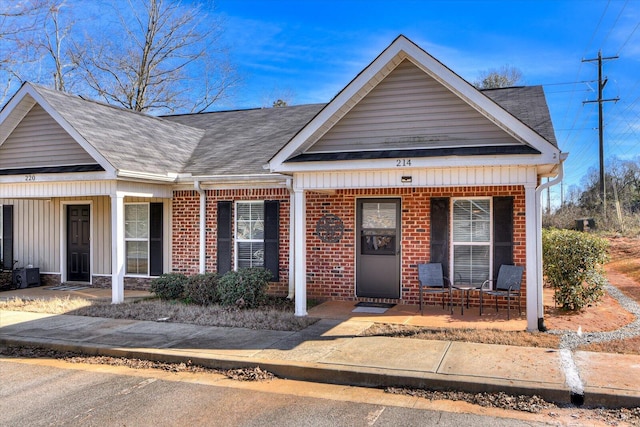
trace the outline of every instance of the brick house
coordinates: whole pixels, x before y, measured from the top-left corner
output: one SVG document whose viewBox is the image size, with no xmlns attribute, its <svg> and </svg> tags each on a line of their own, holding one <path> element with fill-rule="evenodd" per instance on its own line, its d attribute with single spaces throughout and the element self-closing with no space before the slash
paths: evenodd
<svg viewBox="0 0 640 427">
<path fill-rule="evenodd" d="M 500 264 L 524 265 L 528 329 L 535 330 L 542 320 L 542 290 L 540 240 L 540 196 L 543 176 L 561 178 L 564 155 L 558 149 L 542 87 L 518 87 L 480 91 L 401 35 L 327 104 L 155 117 L 116 108 L 26 83 L 0 112 L 0 153 L 1 257 L 6 269 L 13 263 L 38 266 L 44 283 L 82 282 L 94 286 L 111 286 L 114 304 L 123 300 L 124 289 L 148 285 L 150 278 L 165 272 L 224 272 L 244 266 L 265 266 L 275 275 L 270 292 L 295 298 L 297 315 L 306 315 L 307 297 L 418 303 L 417 263 L 441 261 L 447 275 L 458 281 L 478 283 L 497 274 Z"/>
</svg>

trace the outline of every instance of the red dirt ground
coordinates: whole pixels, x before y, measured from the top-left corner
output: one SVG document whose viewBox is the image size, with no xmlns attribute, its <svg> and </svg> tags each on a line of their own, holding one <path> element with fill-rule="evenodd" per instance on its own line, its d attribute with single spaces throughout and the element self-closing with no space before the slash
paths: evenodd
<svg viewBox="0 0 640 427">
<path fill-rule="evenodd" d="M 621 308 L 617 301 L 607 295 L 596 305 L 588 308 L 578 313 L 565 313 L 555 308 L 552 299 L 552 292 L 550 288 L 545 294 L 545 324 L 550 329 L 577 330 L 580 326 L 583 332 L 590 332 L 614 330 L 633 321 L 635 317 Z M 611 238 L 609 252 L 611 260 L 605 267 L 609 282 L 630 297 L 640 303 L 640 238 Z"/>
</svg>

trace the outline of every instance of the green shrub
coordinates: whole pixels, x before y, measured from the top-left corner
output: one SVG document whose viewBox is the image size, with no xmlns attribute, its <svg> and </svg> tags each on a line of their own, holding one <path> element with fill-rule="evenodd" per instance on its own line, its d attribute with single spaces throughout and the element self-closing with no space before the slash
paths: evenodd
<svg viewBox="0 0 640 427">
<path fill-rule="evenodd" d="M 237 271 L 230 271 L 226 273 L 219 279 L 218 288 L 221 304 L 226 306 L 230 306 L 234 305 L 243 308 L 253 308 L 258 306 L 266 300 L 266 292 L 269 281 L 272 277 L 271 272 L 263 268 L 254 267 L 250 268 L 244 268 Z"/>
<path fill-rule="evenodd" d="M 167 273 L 155 278 L 151 281 L 150 290 L 153 293 L 159 298 L 167 300 L 178 299 L 183 298 L 184 294 L 184 289 L 188 279 L 186 275 L 179 273 Z"/>
<path fill-rule="evenodd" d="M 205 306 L 217 303 L 219 300 L 218 289 L 218 276 L 213 273 L 207 273 L 190 276 L 184 288 L 184 296 L 187 302 Z"/>
<path fill-rule="evenodd" d="M 597 302 L 603 297 L 606 280 L 604 273 L 603 265 L 608 259 L 607 253 L 608 245 L 607 241 L 592 234 L 568 230 L 543 229 L 543 270 L 547 281 L 555 290 L 555 301 L 557 305 L 566 310 L 580 310 Z"/>
</svg>

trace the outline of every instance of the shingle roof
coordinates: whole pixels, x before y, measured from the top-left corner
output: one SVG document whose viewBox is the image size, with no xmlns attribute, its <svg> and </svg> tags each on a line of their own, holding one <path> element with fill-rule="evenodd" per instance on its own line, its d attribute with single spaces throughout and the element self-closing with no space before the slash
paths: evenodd
<svg viewBox="0 0 640 427">
<path fill-rule="evenodd" d="M 206 130 L 205 134 L 185 166 L 184 171 L 197 175 L 226 175 L 265 174 L 270 172 L 262 167 L 268 162 L 272 155 L 282 147 L 320 111 L 324 104 L 309 104 L 299 106 L 204 113 L 189 115 L 166 116 L 165 119 Z"/>
<path fill-rule="evenodd" d="M 275 153 L 296 135 L 326 104 L 313 104 L 276 108 L 241 110 L 157 117 L 134 112 L 33 85 L 39 94 L 72 126 L 117 169 L 149 173 L 190 173 L 195 176 L 269 174 L 263 167 Z M 542 86 L 485 89 L 483 93 L 553 144 L 557 145 Z"/>
<path fill-rule="evenodd" d="M 38 86 L 32 85 L 35 90 L 90 144 L 103 155 L 108 162 L 117 169 L 148 173 L 177 173 L 188 160 L 204 134 L 203 130 L 180 125 L 174 122 L 88 100 L 72 95 Z"/>
<path fill-rule="evenodd" d="M 557 143 L 548 107 L 542 86 L 524 86 L 522 87 L 514 87 L 494 89 L 486 89 L 481 91 L 486 95 L 525 124 L 535 131 L 552 144 L 557 147 Z"/>
</svg>

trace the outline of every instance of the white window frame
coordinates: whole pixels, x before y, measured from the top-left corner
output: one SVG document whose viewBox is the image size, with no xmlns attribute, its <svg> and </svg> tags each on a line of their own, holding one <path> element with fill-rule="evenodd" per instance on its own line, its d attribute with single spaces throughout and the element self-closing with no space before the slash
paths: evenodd
<svg viewBox="0 0 640 427">
<path fill-rule="evenodd" d="M 263 243 L 263 253 L 264 251 L 264 216 L 262 220 L 263 224 L 263 235 L 262 239 L 240 239 L 238 231 L 238 213 L 239 211 L 238 206 L 244 204 L 259 205 L 262 212 L 264 212 L 264 200 L 243 200 L 235 202 L 234 211 L 234 237 L 235 235 L 234 243 L 234 269 L 237 271 L 239 267 L 238 265 L 239 261 L 239 243 Z M 253 265 L 253 260 L 251 260 L 251 267 L 264 267 L 264 254 L 263 256 L 262 265 Z"/>
<path fill-rule="evenodd" d="M 124 209 L 125 211 L 124 219 L 125 223 L 125 276 L 132 277 L 145 277 L 149 276 L 150 264 L 150 236 L 149 238 L 150 230 L 150 203 L 146 202 L 127 202 Z M 147 205 L 147 238 L 131 238 L 126 236 L 126 221 L 127 223 L 126 213 L 127 209 L 125 208 L 129 205 Z M 147 269 L 146 273 L 131 273 L 127 272 L 128 258 L 127 246 L 127 242 L 145 242 L 146 240 L 147 246 Z"/>
<path fill-rule="evenodd" d="M 489 250 L 489 279 L 493 278 L 493 238 L 494 218 L 493 197 L 487 196 L 480 196 L 478 197 L 460 197 L 452 198 L 450 209 L 450 227 L 451 233 L 450 256 L 450 274 L 452 282 L 455 284 L 459 282 L 455 277 L 455 259 L 454 255 L 456 246 L 486 246 Z M 489 242 L 477 242 L 455 241 L 454 216 L 455 201 L 469 201 L 472 200 L 489 200 Z M 490 286 L 492 287 L 492 282 L 490 282 Z"/>
</svg>

